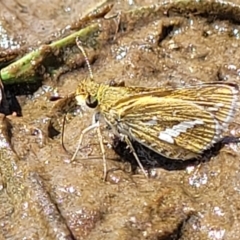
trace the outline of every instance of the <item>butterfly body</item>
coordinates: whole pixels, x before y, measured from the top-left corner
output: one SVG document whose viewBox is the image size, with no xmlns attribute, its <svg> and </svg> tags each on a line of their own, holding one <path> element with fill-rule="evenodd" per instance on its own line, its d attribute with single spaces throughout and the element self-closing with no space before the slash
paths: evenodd
<svg viewBox="0 0 240 240">
<path fill-rule="evenodd" d="M 122 135 L 130 141 L 136 141 L 163 156 L 172 159 L 178 159 L 185 160 L 197 157 L 216 143 L 221 140 L 228 125 L 232 120 L 238 107 L 238 98 L 239 92 L 237 84 L 219 83 L 212 83 L 202 84 L 181 88 L 154 88 L 138 87 L 112 86 L 97 83 L 92 79 L 85 79 L 79 85 L 75 93 L 76 99 L 79 105 L 95 106 L 97 112 L 101 114 L 107 123 L 116 132 Z M 94 102 L 95 104 L 89 104 Z"/>
</svg>

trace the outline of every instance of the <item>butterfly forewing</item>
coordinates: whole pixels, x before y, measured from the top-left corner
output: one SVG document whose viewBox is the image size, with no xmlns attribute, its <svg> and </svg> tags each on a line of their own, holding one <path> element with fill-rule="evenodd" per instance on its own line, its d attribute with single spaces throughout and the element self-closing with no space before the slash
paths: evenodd
<svg viewBox="0 0 240 240">
<path fill-rule="evenodd" d="M 186 88 L 167 90 L 168 95 L 164 95 L 162 89 L 158 92 L 156 88 L 152 89 L 148 89 L 140 94 L 137 88 L 129 95 L 115 102 L 107 112 L 102 112 L 107 122 L 112 122 L 120 133 L 127 134 L 130 139 L 137 141 L 160 154 L 169 158 L 180 159 L 189 159 L 197 156 L 217 142 L 222 139 L 222 134 L 234 114 L 237 107 L 238 97 L 238 89 L 236 85 L 222 84 L 205 84 L 197 86 Z"/>
<path fill-rule="evenodd" d="M 198 105 L 203 107 L 207 111 L 211 112 L 221 125 L 226 126 L 228 125 L 224 123 L 229 123 L 233 117 L 236 111 L 238 103 L 238 86 L 234 84 L 223 84 L 215 83 L 211 84 L 207 84 L 201 85 L 193 89 L 179 89 L 174 92 L 167 97 L 173 97 L 177 99 L 180 95 L 182 100 L 187 100 L 197 104 Z"/>
</svg>

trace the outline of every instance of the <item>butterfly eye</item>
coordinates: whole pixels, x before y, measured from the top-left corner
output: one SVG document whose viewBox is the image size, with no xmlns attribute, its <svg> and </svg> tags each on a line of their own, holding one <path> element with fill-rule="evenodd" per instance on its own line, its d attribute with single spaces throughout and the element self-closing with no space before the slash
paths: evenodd
<svg viewBox="0 0 240 240">
<path fill-rule="evenodd" d="M 86 99 L 86 105 L 91 108 L 96 108 L 98 104 L 98 100 L 94 97 L 90 95 L 88 95 L 88 97 Z"/>
</svg>

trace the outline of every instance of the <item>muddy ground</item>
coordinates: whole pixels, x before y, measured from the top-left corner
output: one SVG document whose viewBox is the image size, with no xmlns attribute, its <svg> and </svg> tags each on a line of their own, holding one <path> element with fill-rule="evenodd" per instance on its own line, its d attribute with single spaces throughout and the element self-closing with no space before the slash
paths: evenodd
<svg viewBox="0 0 240 240">
<path fill-rule="evenodd" d="M 235 143 L 227 144 L 215 154 L 213 148 L 212 155 L 197 165 L 166 161 L 158 166 L 148 166 L 149 180 L 137 169 L 125 147 L 114 138 L 110 129 L 103 123 L 102 127 L 109 171 L 106 181 L 103 181 L 103 163 L 96 133 L 91 131 L 84 139 L 83 147 L 73 162 L 69 161 L 76 148 L 79 135 L 92 121 L 92 111 L 87 111 L 80 115 L 77 107 L 65 125 L 64 143 L 68 153 L 62 148 L 61 135 L 53 133 L 56 122 L 62 120 L 63 114 L 55 114 L 56 105 L 59 111 L 59 101 L 50 101 L 56 87 L 60 96 L 67 96 L 76 90 L 78 83 L 90 74 L 84 63 L 82 67 L 68 66 L 68 70 L 54 79 L 46 78 L 34 92 L 18 95 L 17 87 L 5 86 L 8 95 L 16 95 L 19 105 L 10 102 L 12 115 L 1 115 L 0 153 L 0 239 L 152 239 L 219 239 L 231 240 L 240 239 L 240 152 L 239 145 Z M 108 84 L 113 80 L 117 83 L 124 81 L 127 86 L 135 86 L 184 87 L 192 84 L 216 81 L 224 81 L 240 84 L 240 1 L 229 2 L 210 1 L 206 2 L 158 1 L 157 9 L 147 1 L 118 1 L 97 19 L 86 19 L 84 27 L 93 22 L 101 24 L 102 32 L 100 36 L 103 44 L 95 51 L 90 51 L 92 72 L 96 81 Z M 8 1 L 0 3 L 1 23 L 1 51 L 8 65 L 9 56 L 21 56 L 42 44 L 61 38 L 62 33 L 66 34 L 70 26 L 79 27 L 79 19 L 90 10 L 99 5 L 99 1 L 67 1 L 38 1 Z M 237 113 L 225 135 L 239 137 L 240 113 Z M 141 16 L 136 17 L 132 14 L 123 14 L 130 10 L 136 11 L 143 6 L 148 6 Z M 112 150 L 114 146 L 121 153 L 121 157 Z M 143 159 L 152 156 L 142 151 Z M 63 112 L 69 110 L 63 103 Z M 15 116 L 18 109 L 22 116 Z M 130 160 L 132 166 L 122 158 Z"/>
</svg>

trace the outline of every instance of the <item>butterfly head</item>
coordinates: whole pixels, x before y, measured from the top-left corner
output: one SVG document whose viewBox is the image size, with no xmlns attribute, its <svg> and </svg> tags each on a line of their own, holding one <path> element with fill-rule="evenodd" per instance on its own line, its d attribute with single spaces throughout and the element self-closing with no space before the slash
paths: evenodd
<svg viewBox="0 0 240 240">
<path fill-rule="evenodd" d="M 99 86 L 98 82 L 97 84 L 93 79 L 84 79 L 79 85 L 75 93 L 75 97 L 78 105 L 84 106 L 83 105 L 87 106 L 91 108 L 96 108 L 98 105 L 98 101 L 97 97 Z"/>
</svg>

